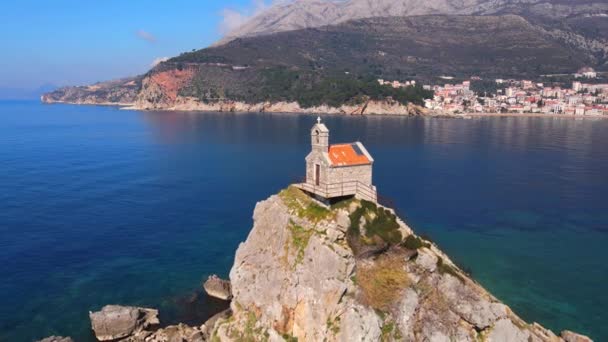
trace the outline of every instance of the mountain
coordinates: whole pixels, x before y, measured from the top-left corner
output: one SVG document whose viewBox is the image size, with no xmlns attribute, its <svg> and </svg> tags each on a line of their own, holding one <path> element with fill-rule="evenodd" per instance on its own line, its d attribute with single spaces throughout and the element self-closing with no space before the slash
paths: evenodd
<svg viewBox="0 0 608 342">
<path fill-rule="evenodd" d="M 337 24 L 352 20 L 375 17 L 429 15 L 492 15 L 513 14 L 544 19 L 560 19 L 601 14 L 606 14 L 608 10 L 608 3 L 604 0 L 350 0 L 344 1 L 322 0 L 298 0 L 287 3 L 280 2 L 255 16 L 222 39 L 218 44 L 223 44 L 240 37 L 247 37 L 299 29 L 318 27 Z"/>
<path fill-rule="evenodd" d="M 330 94 L 338 96 L 345 90 L 331 85 L 334 81 L 341 84 L 353 79 L 369 77 L 374 83 L 377 78 L 393 80 L 415 79 L 431 82 L 433 77 L 444 75 L 463 77 L 473 76 L 533 78 L 545 73 L 570 73 L 586 65 L 596 66 L 599 62 L 593 52 L 570 46 L 540 27 L 514 15 L 501 16 L 427 16 L 370 18 L 351 21 L 338 25 L 283 32 L 255 37 L 237 39 L 224 45 L 183 54 L 167 61 L 151 71 L 144 82 L 138 101 L 140 108 L 167 108 L 175 104 L 178 97 L 195 99 L 200 102 L 212 102 L 218 98 L 251 103 L 285 101 L 307 106 L 331 104 Z M 165 84 L 167 80 L 174 80 L 173 84 Z"/>
<path fill-rule="evenodd" d="M 584 66 L 590 66 L 600 70 L 607 70 L 608 44 L 604 43 L 608 26 L 607 18 L 599 16 L 589 17 L 596 25 L 589 25 L 586 19 L 577 17 L 566 20 L 528 19 L 518 15 L 437 15 L 363 18 L 329 26 L 287 31 L 235 39 L 225 44 L 182 54 L 158 65 L 146 74 L 134 79 L 102 83 L 88 87 L 65 88 L 46 95 L 44 102 L 111 103 L 131 104 L 140 109 L 239 111 L 329 112 L 375 114 L 419 112 L 406 105 L 419 104 L 430 95 L 418 86 L 403 91 L 379 86 L 376 79 L 399 80 L 416 80 L 420 83 L 436 83 L 438 76 L 448 75 L 460 78 L 479 76 L 486 78 L 517 78 L 538 79 L 542 74 L 572 73 Z M 396 101 L 387 104 L 388 98 Z"/>
</svg>

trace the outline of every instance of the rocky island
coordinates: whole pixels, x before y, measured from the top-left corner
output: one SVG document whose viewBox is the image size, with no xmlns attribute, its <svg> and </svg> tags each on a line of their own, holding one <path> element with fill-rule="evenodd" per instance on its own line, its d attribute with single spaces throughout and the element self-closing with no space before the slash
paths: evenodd
<svg viewBox="0 0 608 342">
<path fill-rule="evenodd" d="M 558 335 L 536 323 L 526 322 L 472 279 L 433 243 L 418 236 L 390 209 L 372 202 L 352 198 L 325 205 L 295 187 L 290 187 L 257 204 L 253 215 L 254 225 L 246 241 L 239 246 L 230 274 L 231 296 L 230 309 L 199 326 L 176 325 L 159 329 L 156 310 L 110 306 L 97 313 L 91 313 L 92 326 L 99 340 L 142 341 L 427 341 L 561 341 L 572 342 L 592 341 L 586 337 L 565 330 Z M 228 287 L 212 277 L 222 290 Z"/>
</svg>

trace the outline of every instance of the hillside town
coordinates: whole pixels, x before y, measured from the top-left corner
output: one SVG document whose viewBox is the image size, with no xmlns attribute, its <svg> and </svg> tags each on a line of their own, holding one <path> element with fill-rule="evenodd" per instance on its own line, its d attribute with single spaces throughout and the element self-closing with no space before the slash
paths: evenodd
<svg viewBox="0 0 608 342">
<path fill-rule="evenodd" d="M 425 89 L 434 90 L 434 98 L 425 100 L 425 107 L 437 113 L 454 114 L 470 114 L 474 113 L 501 114 L 536 114 L 582 116 L 608 116 L 608 83 L 595 83 L 590 81 L 596 79 L 597 73 L 591 69 L 585 68 L 573 75 L 575 79 L 570 87 L 551 86 L 528 80 L 503 79 L 485 80 L 475 77 L 457 84 L 431 85 L 423 85 Z M 397 81 L 387 81 L 380 79 L 379 84 L 395 87 L 416 86 L 416 81 L 401 82 Z"/>
</svg>

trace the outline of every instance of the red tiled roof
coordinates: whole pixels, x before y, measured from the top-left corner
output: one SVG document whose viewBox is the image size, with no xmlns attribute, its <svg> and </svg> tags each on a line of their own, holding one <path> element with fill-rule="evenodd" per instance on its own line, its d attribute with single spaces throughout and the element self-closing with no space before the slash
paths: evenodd
<svg viewBox="0 0 608 342">
<path fill-rule="evenodd" d="M 345 144 L 331 145 L 328 152 L 330 160 L 333 166 L 349 166 L 370 164 L 371 162 L 367 157 L 361 150 L 356 142 L 351 144 Z"/>
</svg>

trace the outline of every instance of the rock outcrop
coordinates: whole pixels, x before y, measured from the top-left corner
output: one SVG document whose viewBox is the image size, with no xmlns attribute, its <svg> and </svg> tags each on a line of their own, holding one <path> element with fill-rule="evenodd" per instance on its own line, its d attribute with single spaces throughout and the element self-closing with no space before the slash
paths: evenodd
<svg viewBox="0 0 608 342">
<path fill-rule="evenodd" d="M 232 298 L 231 285 L 229 281 L 221 279 L 216 275 L 211 275 L 203 285 L 204 289 L 209 296 L 224 300 L 228 300 Z"/>
<path fill-rule="evenodd" d="M 327 208 L 295 188 L 290 188 L 257 204 L 254 214 L 254 226 L 246 241 L 239 246 L 230 276 L 233 294 L 232 317 L 215 322 L 212 337 L 216 341 L 284 341 L 397 341 L 587 341 L 581 336 L 564 332 L 561 337 L 535 323 L 527 323 L 471 279 L 432 243 L 418 237 L 391 210 L 372 203 L 353 199 Z M 374 246 L 363 256 L 357 252 L 360 248 Z"/>
<path fill-rule="evenodd" d="M 390 209 L 374 203 L 353 198 L 326 206 L 295 187 L 289 188 L 257 204 L 254 213 L 254 225 L 246 241 L 239 246 L 230 275 L 230 283 L 212 275 L 204 285 L 210 295 L 227 298 L 232 297 L 231 308 L 215 315 L 198 327 L 180 324 L 159 328 L 158 311 L 153 309 L 107 305 L 98 312 L 90 312 L 92 328 L 98 340 L 129 342 L 308 341 L 419 341 L 556 342 L 593 342 L 588 337 L 566 330 L 558 336 L 538 323 L 527 323 L 473 280 L 432 243 L 419 237 Z M 38 342 L 72 342 L 71 338 L 51 336 Z"/>
<path fill-rule="evenodd" d="M 89 313 L 92 327 L 97 339 L 101 341 L 109 341 L 121 339 L 138 334 L 145 331 L 149 328 L 159 324 L 158 314 L 158 310 L 136 307 L 130 307 L 114 305 L 108 305 L 103 307 L 101 311 Z"/>
</svg>

